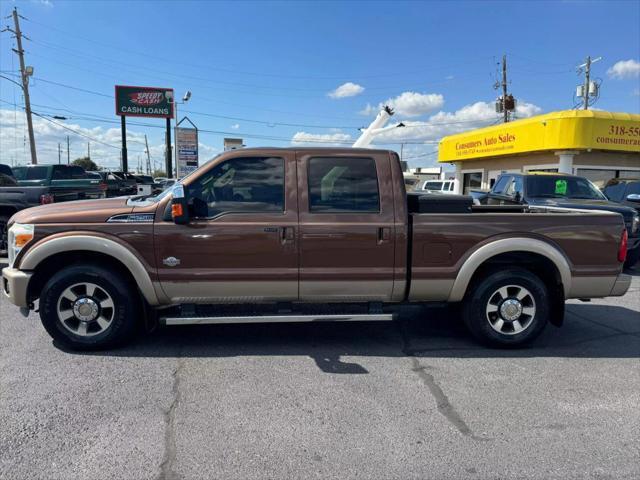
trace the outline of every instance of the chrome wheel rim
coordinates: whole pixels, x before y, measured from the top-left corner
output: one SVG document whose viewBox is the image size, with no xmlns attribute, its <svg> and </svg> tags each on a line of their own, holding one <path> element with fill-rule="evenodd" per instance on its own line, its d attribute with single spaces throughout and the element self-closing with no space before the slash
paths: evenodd
<svg viewBox="0 0 640 480">
<path fill-rule="evenodd" d="M 73 285 L 65 289 L 60 296 L 57 303 L 57 312 L 58 318 L 64 328 L 76 335 L 86 337 L 94 336 L 102 333 L 109 328 L 115 315 L 115 307 L 112 297 L 104 288 L 89 282 L 81 282 Z"/>
<path fill-rule="evenodd" d="M 536 313 L 536 306 L 534 298 L 530 291 L 523 286 L 515 285 L 508 285 L 499 288 L 490 296 L 486 308 L 486 317 L 493 330 L 504 335 L 515 335 L 521 333 L 531 326 Z"/>
</svg>

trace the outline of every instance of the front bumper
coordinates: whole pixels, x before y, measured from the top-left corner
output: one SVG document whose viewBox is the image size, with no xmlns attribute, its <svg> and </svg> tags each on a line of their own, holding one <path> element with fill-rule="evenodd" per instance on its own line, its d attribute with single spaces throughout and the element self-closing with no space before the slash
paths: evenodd
<svg viewBox="0 0 640 480">
<path fill-rule="evenodd" d="M 33 274 L 29 272 L 25 272 L 14 268 L 7 267 L 2 270 L 2 289 L 5 296 L 10 302 L 19 307 L 28 308 L 28 301 L 27 294 L 29 282 Z"/>
<path fill-rule="evenodd" d="M 632 278 L 631 275 L 623 274 L 619 274 L 616 279 L 611 291 L 610 296 L 621 296 L 625 295 L 630 287 Z"/>
</svg>

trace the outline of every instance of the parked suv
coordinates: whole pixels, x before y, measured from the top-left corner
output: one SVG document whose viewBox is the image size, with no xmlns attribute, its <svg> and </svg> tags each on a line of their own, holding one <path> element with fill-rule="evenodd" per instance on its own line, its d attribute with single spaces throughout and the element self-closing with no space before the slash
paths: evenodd
<svg viewBox="0 0 640 480">
<path fill-rule="evenodd" d="M 427 191 L 431 193 L 454 194 L 455 186 L 455 180 L 428 180 L 423 183 L 422 188 L 423 191 Z"/>
<path fill-rule="evenodd" d="M 628 254 L 625 266 L 629 267 L 634 265 L 640 257 L 640 234 L 639 230 L 640 218 L 637 210 L 609 200 L 597 187 L 586 178 L 572 175 L 547 172 L 531 172 L 527 173 L 510 173 L 500 175 L 490 192 L 479 201 L 483 204 L 492 205 L 515 205 L 513 204 L 544 206 L 555 206 L 576 209 L 601 210 L 618 213 L 623 216 L 628 235 Z"/>
</svg>

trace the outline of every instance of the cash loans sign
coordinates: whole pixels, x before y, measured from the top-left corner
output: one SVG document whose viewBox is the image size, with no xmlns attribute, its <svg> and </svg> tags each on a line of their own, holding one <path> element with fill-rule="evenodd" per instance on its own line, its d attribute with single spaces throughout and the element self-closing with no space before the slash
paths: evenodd
<svg viewBox="0 0 640 480">
<path fill-rule="evenodd" d="M 131 116 L 161 118 L 173 118 L 174 114 L 173 103 L 174 99 L 174 95 L 173 89 L 165 88 L 126 86 L 115 85 L 116 114 L 122 116 Z"/>
</svg>

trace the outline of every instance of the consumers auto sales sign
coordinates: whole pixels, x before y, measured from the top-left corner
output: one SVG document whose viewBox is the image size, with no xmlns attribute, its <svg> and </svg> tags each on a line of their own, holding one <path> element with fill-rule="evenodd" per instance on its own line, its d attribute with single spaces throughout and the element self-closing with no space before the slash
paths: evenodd
<svg viewBox="0 0 640 480">
<path fill-rule="evenodd" d="M 126 86 L 115 85 L 116 114 L 122 116 L 132 116 L 162 118 L 173 118 L 174 114 L 173 109 L 174 94 L 173 89 L 165 88 Z"/>
</svg>

